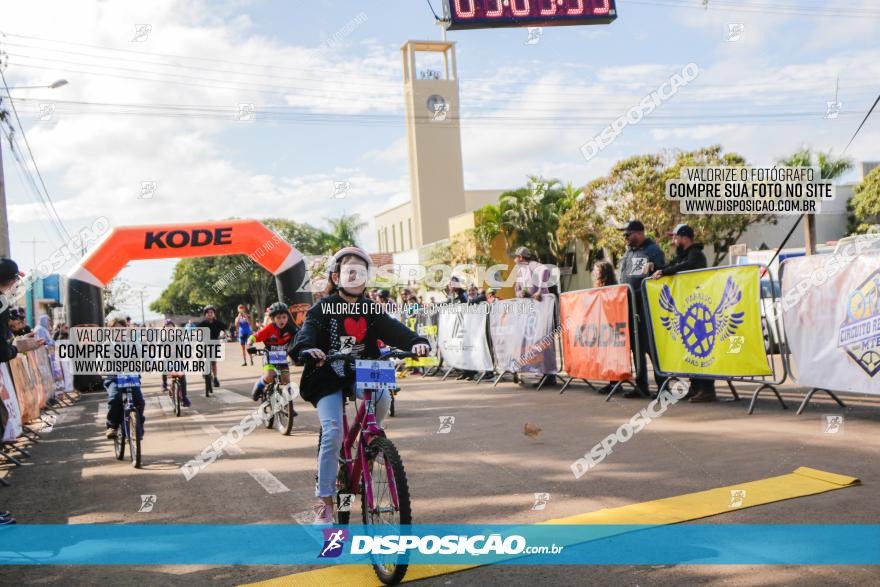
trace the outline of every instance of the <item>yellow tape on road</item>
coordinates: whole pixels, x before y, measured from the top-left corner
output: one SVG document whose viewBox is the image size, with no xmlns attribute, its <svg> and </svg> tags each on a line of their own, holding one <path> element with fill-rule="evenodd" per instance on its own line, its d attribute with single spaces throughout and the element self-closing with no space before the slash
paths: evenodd
<svg viewBox="0 0 880 587">
<path fill-rule="evenodd" d="M 806 467 L 801 467 L 790 474 L 646 502 L 608 509 L 542 522 L 546 524 L 652 525 L 676 524 L 775 502 L 851 487 L 861 483 L 858 478 L 826 472 Z M 291 586 L 302 587 L 360 587 L 368 585 L 382 586 L 370 565 L 340 565 L 285 576 L 251 584 L 248 586 L 273 587 Z M 475 568 L 481 565 L 412 565 L 408 569 L 404 582 L 428 578 Z"/>
</svg>

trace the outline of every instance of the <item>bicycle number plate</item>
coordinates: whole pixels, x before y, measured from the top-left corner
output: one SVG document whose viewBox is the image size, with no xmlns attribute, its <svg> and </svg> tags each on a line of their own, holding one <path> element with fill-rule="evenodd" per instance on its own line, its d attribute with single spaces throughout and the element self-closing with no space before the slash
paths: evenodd
<svg viewBox="0 0 880 587">
<path fill-rule="evenodd" d="M 119 388 L 125 388 L 140 387 L 140 376 L 136 374 L 119 374 L 116 378 L 116 386 Z"/>
<path fill-rule="evenodd" d="M 268 359 L 269 363 L 274 364 L 287 364 L 287 355 L 286 351 L 282 350 L 270 350 L 268 353 Z"/>
<path fill-rule="evenodd" d="M 385 389 L 390 389 L 396 387 L 396 374 L 394 365 L 388 361 L 357 360 L 355 366 L 356 386 L 358 390 L 374 389 L 378 390 Z"/>
</svg>

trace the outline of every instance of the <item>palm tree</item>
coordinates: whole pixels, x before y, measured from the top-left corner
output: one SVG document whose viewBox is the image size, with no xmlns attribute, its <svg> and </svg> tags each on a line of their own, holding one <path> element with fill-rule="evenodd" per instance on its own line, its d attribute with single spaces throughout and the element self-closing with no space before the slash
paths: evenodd
<svg viewBox="0 0 880 587">
<path fill-rule="evenodd" d="M 502 194 L 499 199 L 499 208 L 501 215 L 501 225 L 509 235 L 515 235 L 514 240 L 516 244 L 528 247 L 540 261 L 557 263 L 564 253 L 564 248 L 560 243 L 556 235 L 562 216 L 574 203 L 580 192 L 570 184 L 564 187 L 556 180 L 532 176 L 525 187 Z"/>
<path fill-rule="evenodd" d="M 793 167 L 819 167 L 821 180 L 830 180 L 838 178 L 853 167 L 853 161 L 847 157 L 834 158 L 830 150 L 828 153 L 818 152 L 814 160 L 813 153 L 809 147 L 805 147 L 786 158 L 777 161 L 782 165 Z M 813 254 L 815 247 L 815 224 L 811 215 L 805 214 L 797 220 L 806 219 L 805 230 L 805 239 L 807 243 L 807 254 Z M 780 247 L 784 246 L 785 240 Z"/>
<path fill-rule="evenodd" d="M 367 222 L 362 222 L 359 215 L 355 213 L 350 215 L 343 213 L 340 217 L 329 219 L 330 228 L 327 245 L 331 248 L 335 250 L 348 246 L 356 246 L 359 233 L 367 226 Z"/>
<path fill-rule="evenodd" d="M 805 147 L 786 158 L 778 160 L 779 164 L 791 167 L 818 167 L 821 175 L 821 179 L 826 180 L 836 179 L 854 167 L 852 159 L 845 157 L 835 158 L 830 151 L 827 153 L 819 152 L 814 155 L 809 147 Z"/>
</svg>

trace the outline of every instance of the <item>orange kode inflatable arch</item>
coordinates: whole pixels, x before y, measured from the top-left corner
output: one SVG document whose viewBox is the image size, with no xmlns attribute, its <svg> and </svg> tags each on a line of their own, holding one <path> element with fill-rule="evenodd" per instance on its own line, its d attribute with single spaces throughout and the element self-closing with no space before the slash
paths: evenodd
<svg viewBox="0 0 880 587">
<path fill-rule="evenodd" d="M 104 324 L 102 290 L 130 261 L 136 260 L 216 256 L 241 254 L 249 257 L 275 276 L 279 299 L 299 310 L 311 302 L 308 274 L 303 255 L 272 230 L 256 220 L 229 220 L 225 221 L 181 224 L 119 227 L 112 229 L 68 274 L 64 293 L 68 325 Z"/>
</svg>

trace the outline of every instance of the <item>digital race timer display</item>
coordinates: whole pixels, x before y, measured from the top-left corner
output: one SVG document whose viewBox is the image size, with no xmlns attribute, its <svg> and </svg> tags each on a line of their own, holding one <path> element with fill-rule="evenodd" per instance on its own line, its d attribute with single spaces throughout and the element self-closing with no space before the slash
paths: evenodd
<svg viewBox="0 0 880 587">
<path fill-rule="evenodd" d="M 611 22 L 617 17 L 615 0 L 445 0 L 450 30 L 480 28 L 606 24 Z"/>
</svg>

